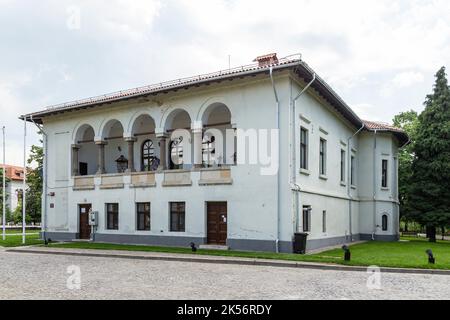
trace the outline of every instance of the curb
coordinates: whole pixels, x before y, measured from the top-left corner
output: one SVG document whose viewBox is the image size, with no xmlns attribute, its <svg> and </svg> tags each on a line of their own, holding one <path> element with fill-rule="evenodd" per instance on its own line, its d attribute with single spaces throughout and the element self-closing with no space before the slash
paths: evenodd
<svg viewBox="0 0 450 320">
<path fill-rule="evenodd" d="M 216 259 L 212 256 L 202 256 L 205 258 L 198 258 L 187 256 L 151 256 L 123 254 L 114 254 L 87 252 L 53 251 L 44 251 L 25 249 L 6 249 L 5 252 L 18 253 L 23 253 L 47 255 L 74 256 L 90 257 L 109 258 L 127 259 L 134 260 L 147 260 L 177 262 L 204 263 L 213 264 L 243 265 L 244 266 L 260 266 L 286 268 L 313 269 L 319 270 L 368 272 L 368 267 L 360 266 L 348 266 L 328 264 L 289 262 L 283 262 L 279 260 L 270 261 L 257 259 L 245 260 L 229 258 Z M 416 274 L 431 275 L 450 275 L 450 270 L 434 269 L 415 269 L 399 268 L 381 267 L 380 271 L 384 273 Z"/>
</svg>

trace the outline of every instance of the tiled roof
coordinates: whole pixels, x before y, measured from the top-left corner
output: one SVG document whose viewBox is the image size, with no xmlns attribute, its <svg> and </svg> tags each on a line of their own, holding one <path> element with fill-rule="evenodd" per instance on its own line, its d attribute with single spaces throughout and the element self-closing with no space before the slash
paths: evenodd
<svg viewBox="0 0 450 320">
<path fill-rule="evenodd" d="M 34 113 L 23 116 L 27 118 L 48 115 L 60 111 L 75 109 L 79 107 L 101 104 L 137 97 L 163 92 L 196 85 L 217 80 L 224 78 L 228 78 L 240 76 L 249 73 L 251 74 L 266 71 L 272 66 L 274 69 L 297 65 L 302 60 L 298 59 L 281 58 L 276 64 L 261 66 L 255 64 L 249 65 L 196 76 L 169 81 L 151 85 L 115 92 L 108 94 L 93 97 L 64 103 L 55 105 L 47 106 L 44 111 Z"/>
<path fill-rule="evenodd" d="M 346 119 L 357 128 L 361 127 L 363 123 L 366 125 L 366 130 L 382 130 L 395 133 L 401 142 L 407 142 L 408 138 L 407 134 L 401 130 L 390 125 L 371 121 L 363 121 L 356 114 L 335 91 L 302 60 L 299 54 L 278 59 L 267 64 L 262 65 L 258 63 L 196 76 L 125 90 L 103 95 L 60 104 L 46 107 L 45 110 L 21 116 L 22 119 L 42 124 L 43 118 L 54 115 L 66 112 L 96 107 L 101 105 L 163 93 L 196 87 L 222 81 L 253 76 L 268 73 L 271 68 L 275 72 L 290 69 L 300 78 L 309 83 L 315 76 L 316 80 L 310 87 L 315 90 L 327 101 Z M 259 57 L 256 59 L 276 57 L 275 53 Z"/>
<path fill-rule="evenodd" d="M 23 167 L 14 166 L 8 165 L 6 165 L 6 177 L 11 180 L 18 181 L 23 181 L 23 174 L 24 172 Z M 3 165 L 0 165 L 0 169 L 3 169 Z"/>
<path fill-rule="evenodd" d="M 371 131 L 381 131 L 393 133 L 398 139 L 402 145 L 406 146 L 410 141 L 409 137 L 405 131 L 400 128 L 394 126 L 386 123 L 363 120 L 364 126 L 365 124 L 365 129 Z"/>
<path fill-rule="evenodd" d="M 401 129 L 389 124 L 381 122 L 377 122 L 364 120 L 363 121 L 367 129 L 371 130 L 388 131 L 404 133 L 404 130 Z"/>
</svg>

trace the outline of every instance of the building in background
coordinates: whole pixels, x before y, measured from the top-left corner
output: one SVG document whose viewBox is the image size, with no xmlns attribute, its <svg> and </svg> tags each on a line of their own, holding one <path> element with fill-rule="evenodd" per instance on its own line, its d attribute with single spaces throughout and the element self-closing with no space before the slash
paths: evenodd
<svg viewBox="0 0 450 320">
<path fill-rule="evenodd" d="M 23 167 L 14 166 L 10 165 L 6 165 L 6 177 L 8 180 L 6 190 L 7 199 L 6 203 L 11 212 L 14 212 L 18 206 L 22 198 L 23 181 L 24 177 L 24 171 Z"/>
</svg>

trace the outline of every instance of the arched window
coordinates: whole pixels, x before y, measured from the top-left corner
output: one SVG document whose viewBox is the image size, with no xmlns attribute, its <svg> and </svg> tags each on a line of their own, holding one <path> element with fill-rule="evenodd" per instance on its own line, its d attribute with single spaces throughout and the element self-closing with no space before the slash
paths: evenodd
<svg viewBox="0 0 450 320">
<path fill-rule="evenodd" d="M 173 170 L 176 169 L 182 169 L 183 167 L 183 144 L 182 146 L 183 137 L 179 137 L 171 141 L 170 144 L 169 148 L 170 152 L 170 162 L 169 160 L 170 165 L 169 169 Z"/>
<path fill-rule="evenodd" d="M 215 137 L 206 135 L 203 139 L 202 146 L 202 151 L 203 165 L 206 167 L 212 167 L 214 164 L 216 159 L 215 158 Z"/>
<path fill-rule="evenodd" d="M 387 215 L 383 215 L 382 218 L 382 231 L 388 231 L 388 217 Z"/>
<path fill-rule="evenodd" d="M 142 156 L 141 161 L 142 171 L 153 171 L 157 169 L 155 167 L 154 169 L 155 159 L 155 151 L 154 144 L 152 140 L 146 140 L 142 145 L 141 158 Z"/>
</svg>

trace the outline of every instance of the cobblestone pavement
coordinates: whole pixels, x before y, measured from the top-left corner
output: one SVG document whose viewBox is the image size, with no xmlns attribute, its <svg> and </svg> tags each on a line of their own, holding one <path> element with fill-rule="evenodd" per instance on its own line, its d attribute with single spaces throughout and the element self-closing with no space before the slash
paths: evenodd
<svg viewBox="0 0 450 320">
<path fill-rule="evenodd" d="M 367 281 L 370 275 L 363 272 L 352 272 L 248 266 L 137 260 L 110 258 L 43 255 L 20 253 L 10 253 L 0 250 L 0 300 L 7 299 L 250 299 L 254 300 L 265 299 L 450 299 L 450 276 L 442 275 L 386 274 L 381 274 L 381 290 L 368 290 Z M 69 266 L 78 266 L 81 272 L 81 288 L 77 291 L 76 283 L 68 272 Z M 71 286 L 73 290 L 67 288 L 68 279 Z"/>
</svg>

